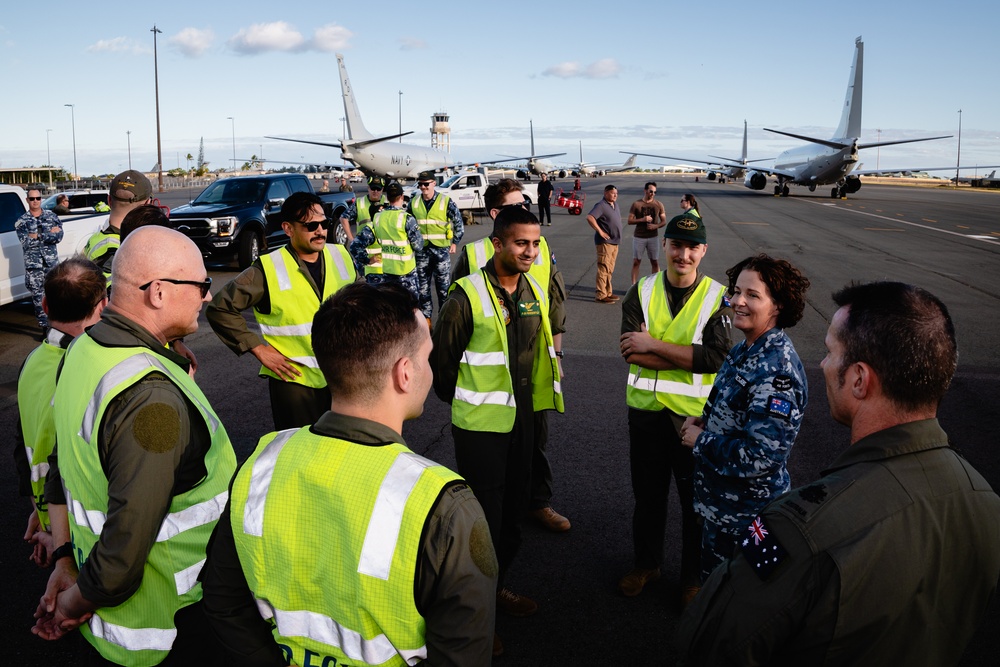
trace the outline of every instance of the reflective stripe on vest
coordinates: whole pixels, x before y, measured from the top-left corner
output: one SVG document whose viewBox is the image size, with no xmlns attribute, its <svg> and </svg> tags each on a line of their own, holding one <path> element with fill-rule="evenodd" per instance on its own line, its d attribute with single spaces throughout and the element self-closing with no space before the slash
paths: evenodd
<svg viewBox="0 0 1000 667">
<path fill-rule="evenodd" d="M 31 352 L 25 361 L 20 373 L 17 386 L 17 401 L 25 452 L 30 469 L 30 479 L 36 512 L 42 529 L 47 531 L 50 525 L 44 491 L 45 482 L 49 471 L 48 457 L 52 452 L 56 438 L 53 399 L 55 391 L 57 371 L 66 351 L 60 346 L 64 333 L 52 327 L 41 345 Z"/>
<path fill-rule="evenodd" d="M 264 340 L 300 368 L 301 374 L 288 381 L 314 388 L 321 388 L 327 385 L 312 351 L 311 336 L 312 320 L 320 304 L 320 298 L 300 267 L 290 248 L 287 246 L 259 257 L 265 276 L 271 308 L 269 313 L 254 312 Z M 327 298 L 345 285 L 354 281 L 356 275 L 354 265 L 346 249 L 340 245 L 326 245 L 320 255 L 320 261 L 324 262 L 324 284 L 320 286 L 323 297 Z M 281 379 L 274 372 L 262 366 L 258 374 Z"/>
<path fill-rule="evenodd" d="M 448 216 L 448 204 L 450 200 L 446 195 L 438 193 L 429 211 L 422 197 L 417 197 L 412 200 L 412 212 L 419 225 L 422 236 L 425 242 L 438 247 L 447 247 L 450 243 L 453 236 L 453 231 Z"/>
<path fill-rule="evenodd" d="M 416 608 L 413 586 L 423 527 L 445 486 L 460 477 L 398 444 L 369 447 L 313 433 L 306 427 L 266 435 L 233 481 L 232 527 L 240 562 L 262 617 L 275 624 L 275 639 L 292 650 L 292 664 L 302 664 L 308 650 L 317 665 L 332 656 L 340 664 L 415 664 L 428 656 L 424 637 L 425 623 Z M 338 516 L 328 549 L 313 553 L 300 543 L 311 535 L 312 527 L 303 523 L 304 498 L 309 498 L 309 505 Z M 318 567 L 324 572 L 325 587 L 303 586 L 302 577 L 312 577 Z"/>
<path fill-rule="evenodd" d="M 414 271 L 416 267 L 414 252 L 407 234 L 406 225 L 408 214 L 401 210 L 390 209 L 378 213 L 375 217 L 373 230 L 381 247 L 382 265 L 383 273 L 397 276 L 406 275 Z"/>
<path fill-rule="evenodd" d="M 367 228 L 372 230 L 374 241 L 366 249 L 369 263 L 364 266 L 364 273 L 366 276 L 371 275 L 380 275 L 383 273 L 382 250 L 377 237 L 375 237 L 373 228 L 370 220 L 358 226 L 357 232 L 359 236 L 363 230 Z"/>
<path fill-rule="evenodd" d="M 681 345 L 698 345 L 702 343 L 704 329 L 711 317 L 720 307 L 725 291 L 724 286 L 707 277 L 702 278 L 695 290 L 676 317 L 671 315 L 662 273 L 641 278 L 638 290 L 644 319 L 648 330 L 654 338 Z M 697 374 L 681 369 L 655 371 L 632 364 L 629 371 L 626 392 L 628 406 L 638 409 L 655 411 L 667 408 L 679 415 L 699 415 L 711 391 L 716 374 Z"/>
<path fill-rule="evenodd" d="M 368 195 L 356 199 L 356 224 L 359 226 L 371 220 L 370 209 L 371 202 Z M 384 205 L 387 204 L 387 197 L 383 194 L 377 203 Z"/>
<path fill-rule="evenodd" d="M 76 563 L 81 567 L 98 543 L 108 518 L 109 484 L 100 459 L 101 434 L 98 427 L 113 400 L 155 371 L 163 374 L 195 408 L 191 420 L 203 419 L 212 440 L 204 459 L 206 475 L 194 488 L 173 497 L 157 532 L 156 539 L 142 567 L 141 584 L 132 596 L 116 607 L 101 607 L 80 631 L 105 659 L 118 664 L 146 667 L 161 663 L 169 650 L 176 634 L 173 624 L 176 611 L 201 599 L 201 586 L 197 579 L 205 562 L 207 543 L 228 498 L 228 483 L 237 464 L 228 436 L 200 389 L 180 366 L 144 347 L 104 347 L 85 334 L 77 338 L 69 348 L 55 396 L 59 458 Z"/>
<path fill-rule="evenodd" d="M 510 372 L 506 326 L 500 314 L 500 307 L 483 271 L 478 271 L 454 283 L 465 291 L 473 312 L 473 333 L 459 362 L 459 371 L 452 406 L 452 421 L 457 426 L 467 430 L 506 433 L 512 429 L 516 415 L 516 402 Z M 532 373 L 532 398 L 534 411 L 553 409 L 561 412 L 563 408 L 561 385 L 548 314 L 548 303 L 546 294 L 536 279 L 529 272 L 525 276 L 540 307 L 542 338 L 536 342 Z"/>
</svg>

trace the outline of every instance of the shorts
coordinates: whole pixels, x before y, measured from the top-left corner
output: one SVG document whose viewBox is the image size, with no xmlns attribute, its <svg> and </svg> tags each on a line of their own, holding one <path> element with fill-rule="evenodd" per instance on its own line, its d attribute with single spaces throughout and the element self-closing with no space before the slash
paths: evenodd
<svg viewBox="0 0 1000 667">
<path fill-rule="evenodd" d="M 660 239 L 656 236 L 649 238 L 639 238 L 633 237 L 633 260 L 642 260 L 644 251 L 651 261 L 658 261 L 659 250 L 660 246 Z"/>
</svg>

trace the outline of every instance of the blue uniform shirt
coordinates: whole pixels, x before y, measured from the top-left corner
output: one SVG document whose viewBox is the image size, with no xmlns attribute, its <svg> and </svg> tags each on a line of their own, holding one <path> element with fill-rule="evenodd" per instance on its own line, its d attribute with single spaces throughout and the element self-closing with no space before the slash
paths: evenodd
<svg viewBox="0 0 1000 667">
<path fill-rule="evenodd" d="M 746 527 L 769 502 L 790 489 L 790 479 L 786 465 L 788 455 L 800 427 L 807 401 L 807 381 L 804 369 L 791 341 L 782 329 L 774 328 L 762 334 L 749 348 L 744 340 L 731 350 L 718 374 L 703 414 L 704 431 L 697 439 L 693 450 L 695 459 L 694 493 L 696 511 L 728 533 L 734 534 Z"/>
</svg>

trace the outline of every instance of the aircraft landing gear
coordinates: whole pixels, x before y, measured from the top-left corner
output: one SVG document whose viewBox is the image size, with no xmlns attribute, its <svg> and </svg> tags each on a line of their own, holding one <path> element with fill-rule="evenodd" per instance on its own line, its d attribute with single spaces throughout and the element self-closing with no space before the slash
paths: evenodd
<svg viewBox="0 0 1000 667">
<path fill-rule="evenodd" d="M 839 189 L 838 187 L 834 187 L 831 191 L 831 198 L 838 198 L 839 196 Z"/>
<path fill-rule="evenodd" d="M 782 191 L 781 185 L 775 185 L 774 190 L 774 196 L 780 196 Z"/>
<path fill-rule="evenodd" d="M 811 192 L 815 192 L 816 188 L 817 187 L 815 183 L 811 183 L 809 186 L 809 191 Z"/>
<path fill-rule="evenodd" d="M 783 197 L 787 197 L 789 194 L 789 189 L 787 185 L 783 185 L 785 186 L 782 186 L 781 195 Z"/>
</svg>

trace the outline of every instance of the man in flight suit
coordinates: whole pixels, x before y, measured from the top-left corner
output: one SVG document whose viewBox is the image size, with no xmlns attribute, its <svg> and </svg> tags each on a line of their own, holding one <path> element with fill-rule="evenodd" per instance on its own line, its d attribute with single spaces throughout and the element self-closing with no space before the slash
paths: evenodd
<svg viewBox="0 0 1000 667">
<path fill-rule="evenodd" d="M 456 282 L 433 330 L 434 349 L 431 357 L 436 395 L 452 405 L 452 428 L 459 471 L 468 481 L 484 509 L 500 565 L 497 607 L 512 616 L 527 616 L 537 612 L 537 603 L 508 589 L 504 578 L 521 544 L 520 519 L 527 509 L 533 450 L 534 412 L 541 410 L 563 411 L 563 399 L 545 288 L 529 272 L 539 250 L 540 225 L 535 215 L 519 206 L 503 210 L 495 220 L 492 242 L 495 254 L 483 268 Z"/>
<path fill-rule="evenodd" d="M 77 338 L 66 354 L 54 396 L 57 448 L 49 459 L 50 471 L 45 490 L 52 524 L 56 566 L 36 614 L 35 634 L 53 640 L 78 627 L 97 654 L 90 664 L 117 664 L 129 666 L 219 664 L 215 643 L 206 628 L 198 576 L 205 559 L 208 540 L 227 499 L 227 488 L 237 462 L 225 428 L 188 372 L 188 360 L 167 348 L 168 341 L 194 333 L 211 285 L 198 248 L 184 234 L 151 225 L 137 230 L 117 252 L 113 270 L 114 294 L 99 323 Z"/>
<path fill-rule="evenodd" d="M 330 223 L 324 212 L 321 199 L 313 193 L 297 192 L 289 196 L 282 206 L 282 228 L 290 239 L 287 245 L 262 256 L 218 292 L 207 309 L 207 320 L 224 344 L 239 355 L 249 351 L 261 362 L 260 376 L 267 377 L 275 430 L 282 430 L 311 424 L 329 408 L 330 393 L 313 354 L 310 333 L 313 318 L 321 302 L 342 287 L 359 279 L 353 262 L 344 246 L 326 243 Z M 252 307 L 264 338 L 250 332 L 241 312 Z"/>
<path fill-rule="evenodd" d="M 84 249 L 84 255 L 100 267 L 105 275 L 110 288 L 113 258 L 121 243 L 121 226 L 127 214 L 131 211 L 150 202 L 152 197 L 152 187 L 147 177 L 139 171 L 129 170 L 114 176 L 109 189 L 109 200 L 110 204 L 108 218 L 103 228 L 91 236 Z"/>
<path fill-rule="evenodd" d="M 784 495 L 767 506 L 747 530 L 738 554 L 717 568 L 680 621 L 677 643 L 687 655 L 684 665 L 753 664 L 825 665 L 956 665 L 996 590 L 1000 567 L 1000 500 L 981 475 L 952 448 L 935 415 L 956 368 L 957 348 L 953 323 L 944 304 L 924 289 L 900 283 L 882 282 L 851 285 L 833 295 L 837 308 L 826 336 L 827 356 L 821 361 L 832 418 L 850 427 L 850 444 L 819 480 Z"/>
<path fill-rule="evenodd" d="M 313 426 L 266 435 L 233 482 L 231 500 L 214 535 L 204 579 L 206 607 L 214 629 L 229 652 L 229 664 L 251 667 L 294 665 L 375 664 L 490 665 L 497 565 L 482 509 L 466 483 L 452 471 L 408 450 L 401 435 L 404 421 L 420 416 L 432 381 L 429 360 L 431 338 L 414 296 L 397 284 L 356 284 L 345 287 L 319 307 L 313 332 L 315 354 L 334 394 L 331 408 Z"/>
</svg>

